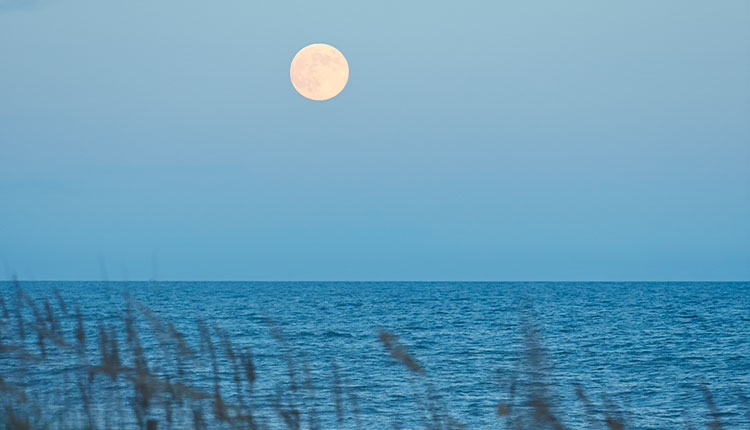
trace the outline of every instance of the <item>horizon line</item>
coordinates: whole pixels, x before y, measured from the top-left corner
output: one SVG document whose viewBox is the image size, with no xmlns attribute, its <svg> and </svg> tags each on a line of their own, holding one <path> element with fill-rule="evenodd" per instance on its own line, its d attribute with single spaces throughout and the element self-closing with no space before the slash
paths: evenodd
<svg viewBox="0 0 750 430">
<path fill-rule="evenodd" d="M 123 279 L 5 279 L 0 282 L 113 282 L 121 283 L 126 282 L 140 283 L 183 282 L 206 283 L 213 282 L 236 283 L 349 283 L 548 283 L 552 282 L 563 283 L 662 283 L 666 282 L 681 283 L 746 283 L 750 280 L 678 280 L 563 280 L 350 280 L 299 280 L 229 279 L 216 280 L 206 279 L 137 279 L 133 280 Z"/>
</svg>

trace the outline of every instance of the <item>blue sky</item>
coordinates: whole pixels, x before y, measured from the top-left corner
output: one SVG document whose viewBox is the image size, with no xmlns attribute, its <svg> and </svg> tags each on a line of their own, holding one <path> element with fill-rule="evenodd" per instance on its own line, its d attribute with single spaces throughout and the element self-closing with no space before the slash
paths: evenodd
<svg viewBox="0 0 750 430">
<path fill-rule="evenodd" d="M 750 3 L 745 0 L 598 2 L 299 1 L 55 0 L 28 2 L 0 0 L 0 257 L 6 278 L 15 273 L 24 279 L 108 279 L 361 280 L 745 280 L 750 278 Z M 321 103 L 303 99 L 290 85 L 288 67 L 297 49 L 314 42 L 330 43 L 343 52 L 350 65 L 350 83 L 336 99 Z"/>
</svg>

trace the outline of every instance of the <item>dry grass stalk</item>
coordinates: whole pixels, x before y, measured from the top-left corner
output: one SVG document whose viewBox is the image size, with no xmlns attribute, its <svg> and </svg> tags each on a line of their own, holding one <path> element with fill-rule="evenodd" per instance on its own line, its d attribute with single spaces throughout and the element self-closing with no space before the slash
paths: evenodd
<svg viewBox="0 0 750 430">
<path fill-rule="evenodd" d="M 378 330 L 378 338 L 393 358 L 401 362 L 408 369 L 412 372 L 419 375 L 424 375 L 424 368 L 418 363 L 416 359 L 412 357 L 401 343 L 396 335 L 384 330 Z"/>
</svg>

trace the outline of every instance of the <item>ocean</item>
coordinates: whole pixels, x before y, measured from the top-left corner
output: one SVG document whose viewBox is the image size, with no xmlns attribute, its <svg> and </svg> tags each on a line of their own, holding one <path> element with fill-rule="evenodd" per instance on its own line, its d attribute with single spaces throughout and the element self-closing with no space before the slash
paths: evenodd
<svg viewBox="0 0 750 430">
<path fill-rule="evenodd" d="M 563 428 L 587 428 L 591 421 L 615 417 L 628 428 L 649 429 L 703 428 L 712 420 L 720 421 L 726 429 L 750 429 L 750 283 L 660 283 L 556 282 L 533 283 L 445 282 L 21 282 L 22 290 L 36 303 L 38 316 L 10 281 L 0 285 L 9 313 L 2 318 L 3 346 L 19 341 L 28 353 L 40 356 L 38 331 L 18 340 L 14 303 L 22 308 L 20 315 L 29 327 L 35 319 L 60 332 L 65 343 L 75 344 L 77 319 L 74 306 L 80 306 L 91 366 L 101 360 L 101 333 L 118 338 L 123 367 L 135 367 L 127 354 L 128 334 L 122 325 L 128 295 L 137 315 L 136 323 L 148 367 L 152 373 L 213 393 L 219 386 L 227 403 L 250 405 L 256 423 L 285 428 L 284 408 L 302 412 L 301 428 L 430 428 L 430 423 L 442 423 L 442 428 L 508 428 L 511 415 L 528 422 L 536 406 L 522 397 L 529 394 L 546 400 L 553 415 Z M 8 385 L 16 384 L 44 405 L 41 416 L 79 409 L 80 390 L 74 382 L 82 364 L 79 356 L 47 340 L 43 359 L 27 363 L 8 348 L 1 351 L 0 374 Z M 198 357 L 181 369 L 168 358 L 171 353 L 158 333 L 170 321 Z M 232 356 L 221 347 L 223 338 L 231 339 L 234 352 L 252 354 L 256 385 L 240 386 L 234 377 Z M 128 420 L 130 390 L 123 401 L 110 394 L 101 394 L 94 420 Z M 114 392 L 120 383 L 104 373 L 92 376 L 103 392 Z M 201 339 L 199 320 L 216 343 L 214 354 L 219 372 L 214 371 L 206 338 Z M 154 400 L 145 414 L 164 421 L 163 406 Z M 173 413 L 174 428 L 193 428 L 179 422 L 195 418 L 186 412 Z M 43 305 L 45 298 L 58 318 L 47 318 Z M 81 409 L 66 420 L 86 417 Z"/>
</svg>

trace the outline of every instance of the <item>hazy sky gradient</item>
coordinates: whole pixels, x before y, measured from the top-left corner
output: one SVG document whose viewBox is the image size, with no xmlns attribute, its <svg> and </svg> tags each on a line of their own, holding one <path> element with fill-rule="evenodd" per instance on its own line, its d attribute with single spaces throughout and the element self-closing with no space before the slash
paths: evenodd
<svg viewBox="0 0 750 430">
<path fill-rule="evenodd" d="M 328 1 L 56 0 L 28 2 L 0 0 L 0 258 L 6 278 L 13 273 L 24 279 L 109 279 L 364 280 L 737 280 L 750 278 L 750 2 L 745 0 L 699 1 L 576 1 L 518 2 L 400 1 L 372 2 Z M 346 55 L 351 71 L 348 87 L 334 100 L 318 104 L 296 94 L 289 80 L 289 63 L 299 48 L 314 42 L 331 43 Z"/>
</svg>

